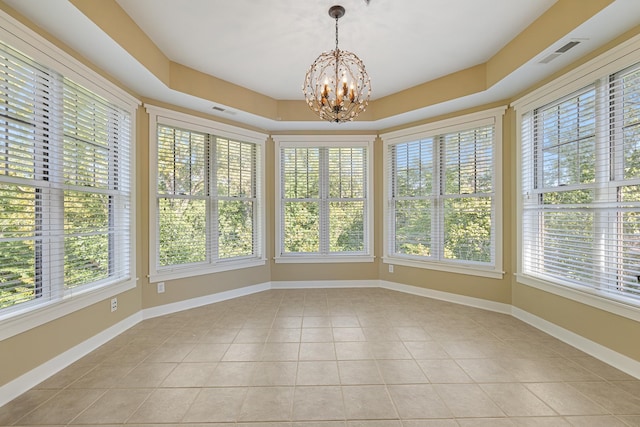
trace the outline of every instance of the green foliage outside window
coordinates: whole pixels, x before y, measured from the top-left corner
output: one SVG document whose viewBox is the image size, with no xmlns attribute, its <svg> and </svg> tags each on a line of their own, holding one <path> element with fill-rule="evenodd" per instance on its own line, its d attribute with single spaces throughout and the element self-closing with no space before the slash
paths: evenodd
<svg viewBox="0 0 640 427">
<path fill-rule="evenodd" d="M 284 147 L 281 152 L 282 214 L 283 224 L 282 237 L 284 254 L 320 254 L 361 253 L 366 251 L 365 225 L 366 215 L 366 148 L 360 147 Z"/>
<path fill-rule="evenodd" d="M 256 256 L 259 249 L 256 245 L 256 213 L 258 208 L 256 172 L 259 148 L 255 144 L 230 140 L 199 132 L 158 125 L 158 161 L 157 166 L 158 186 L 158 234 L 157 249 L 159 268 L 163 267 L 214 262 L 218 260 Z"/>
<path fill-rule="evenodd" d="M 432 260 L 455 260 L 491 263 L 493 254 L 493 126 L 484 126 L 479 128 L 437 136 L 390 146 L 393 232 L 393 245 L 391 249 L 394 254 L 428 258 Z"/>
</svg>

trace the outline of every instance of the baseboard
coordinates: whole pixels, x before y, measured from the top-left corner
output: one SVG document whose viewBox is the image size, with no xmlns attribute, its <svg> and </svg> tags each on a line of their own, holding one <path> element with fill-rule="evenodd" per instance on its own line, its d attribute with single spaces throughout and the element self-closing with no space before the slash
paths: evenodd
<svg viewBox="0 0 640 427">
<path fill-rule="evenodd" d="M 566 343 L 620 370 L 636 378 L 640 379 L 640 361 L 635 360 L 568 330 L 523 310 L 512 306 L 511 312 L 512 316 Z"/>
<path fill-rule="evenodd" d="M 377 287 L 478 308 L 510 315 L 569 344 L 602 361 L 635 377 L 640 379 L 640 362 L 623 355 L 525 311 L 507 304 L 456 294 L 382 280 L 331 280 L 327 281 L 281 281 L 267 282 L 196 298 L 141 310 L 133 315 L 37 367 L 16 379 L 0 387 L 0 407 L 17 397 L 143 320 L 244 296 L 272 289 L 360 288 Z"/>
<path fill-rule="evenodd" d="M 12 381 L 0 387 L 0 408 L 4 405 L 42 382 L 96 349 L 143 320 L 141 311 L 134 314 L 77 345 L 42 364 Z"/>
<path fill-rule="evenodd" d="M 379 287 L 378 281 L 376 278 L 371 280 L 332 280 L 310 281 L 271 281 L 271 289 L 311 289 L 334 288 L 364 288 Z"/>
<path fill-rule="evenodd" d="M 270 281 L 260 284 L 252 285 L 240 288 L 186 300 L 145 309 L 141 310 L 143 319 L 148 319 L 178 312 L 236 298 L 271 289 Z"/>
<path fill-rule="evenodd" d="M 268 282 L 232 290 L 142 310 L 101 332 L 72 348 L 62 353 L 14 380 L 0 387 L 0 407 L 9 402 L 78 360 L 143 320 L 194 308 L 239 297 L 270 289 L 272 285 Z"/>
<path fill-rule="evenodd" d="M 382 288 L 401 292 L 454 303 L 506 314 L 511 314 L 511 305 L 483 299 L 456 294 L 440 291 L 387 281 L 380 280 L 378 285 Z"/>
</svg>

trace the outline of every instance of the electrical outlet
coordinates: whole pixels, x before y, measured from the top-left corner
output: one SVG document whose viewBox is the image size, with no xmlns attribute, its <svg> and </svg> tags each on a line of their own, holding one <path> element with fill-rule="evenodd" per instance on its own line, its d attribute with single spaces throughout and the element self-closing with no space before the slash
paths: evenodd
<svg viewBox="0 0 640 427">
<path fill-rule="evenodd" d="M 394 271 L 394 266 L 393 264 L 389 264 L 388 269 L 389 273 L 393 273 Z"/>
<path fill-rule="evenodd" d="M 165 283 L 163 282 L 158 282 L 157 285 L 157 293 L 164 293 L 165 291 Z"/>
<path fill-rule="evenodd" d="M 117 297 L 115 297 L 111 299 L 111 312 L 115 312 L 117 310 L 118 306 L 118 304 Z"/>
</svg>

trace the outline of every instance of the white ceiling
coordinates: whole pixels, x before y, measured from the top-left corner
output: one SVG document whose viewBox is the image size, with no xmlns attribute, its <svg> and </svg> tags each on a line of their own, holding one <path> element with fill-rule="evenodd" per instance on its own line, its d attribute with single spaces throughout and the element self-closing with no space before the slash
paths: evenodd
<svg viewBox="0 0 640 427">
<path fill-rule="evenodd" d="M 555 0 L 373 0 L 368 5 L 362 0 L 115 0 L 170 60 L 279 100 L 302 100 L 302 80 L 308 67 L 321 52 L 335 47 L 335 22 L 327 13 L 330 6 L 338 2 L 346 8 L 346 15 L 339 20 L 340 48 L 354 52 L 364 61 L 372 81 L 372 99 L 380 98 L 434 79 L 487 61 L 519 33 L 554 4 Z M 169 89 L 66 0 L 3 0 L 9 5 L 77 51 L 142 96 L 201 111 L 272 131 L 305 129 L 378 130 L 485 103 L 508 98 L 640 23 L 640 0 L 618 0 L 509 76 L 485 92 L 374 122 L 363 121 L 339 125 L 321 122 L 284 122 L 267 119 L 230 108 L 224 113 L 217 113 L 211 109 L 215 103 Z M 582 43 L 550 64 L 540 65 L 539 60 L 572 39 L 581 39 Z"/>
<path fill-rule="evenodd" d="M 335 45 L 335 22 L 328 14 L 328 8 L 337 2 L 346 8 L 346 15 L 339 20 L 341 48 L 355 53 L 363 60 L 374 83 L 373 98 L 382 97 L 433 79 L 486 61 L 556 1 L 554 0 L 480 0 L 464 1 L 438 0 L 371 0 L 368 6 L 364 0 L 289 0 L 267 1 L 245 0 L 224 1 L 210 0 L 116 0 L 124 10 L 171 60 L 264 94 L 276 99 L 292 100 L 301 98 L 301 88 L 305 71 L 321 52 L 333 49 Z"/>
</svg>

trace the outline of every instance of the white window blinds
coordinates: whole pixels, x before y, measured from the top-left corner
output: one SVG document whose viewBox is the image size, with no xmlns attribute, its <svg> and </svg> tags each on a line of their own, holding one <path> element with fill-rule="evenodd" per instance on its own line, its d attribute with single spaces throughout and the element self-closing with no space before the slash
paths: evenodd
<svg viewBox="0 0 640 427">
<path fill-rule="evenodd" d="M 257 155 L 258 147 L 252 143 L 239 142 L 221 138 L 216 138 L 216 166 L 215 170 L 216 178 L 215 198 L 217 199 L 217 235 L 219 236 L 218 257 L 222 259 L 254 255 L 258 244 L 258 236 L 256 232 L 257 200 Z"/>
<path fill-rule="evenodd" d="M 494 165 L 493 156 L 494 126 L 487 126 L 469 130 L 447 134 L 441 137 L 443 155 L 441 179 L 444 227 L 442 256 L 446 259 L 471 261 L 490 264 L 494 262 L 494 205 L 493 172 Z"/>
<path fill-rule="evenodd" d="M 388 144 L 387 167 L 389 183 L 388 225 L 389 243 L 388 252 L 390 256 L 419 260 L 472 263 L 495 265 L 495 244 L 494 125 L 486 125 L 462 131 L 448 132 L 413 141 Z"/>
<path fill-rule="evenodd" d="M 522 272 L 533 277 L 606 295 L 640 300 L 640 110 L 640 66 L 636 66 L 605 76 L 575 93 L 526 112 L 522 117 L 521 133 L 522 137 Z"/>
<path fill-rule="evenodd" d="M 130 185 L 131 120 L 130 113 L 4 44 L 0 44 L 0 309 L 34 306 L 61 298 L 76 289 L 85 289 L 129 280 L 131 264 L 130 219 L 131 190 Z"/>
<path fill-rule="evenodd" d="M 431 257 L 434 250 L 432 236 L 432 220 L 435 197 L 434 188 L 438 187 L 435 178 L 434 152 L 435 148 L 433 137 L 423 140 L 393 145 L 389 147 L 388 159 L 390 163 L 392 196 L 391 203 L 392 221 L 391 230 L 393 246 L 392 253 L 414 256 Z"/>
<path fill-rule="evenodd" d="M 158 269 L 200 264 L 209 265 L 225 260 L 260 257 L 260 239 L 258 215 L 259 194 L 258 161 L 260 154 L 260 146 L 254 143 L 235 141 L 203 132 L 183 129 L 173 126 L 158 124 L 157 129 L 157 222 L 157 255 Z"/>
<path fill-rule="evenodd" d="M 349 146 L 346 142 L 344 146 L 311 146 L 303 144 L 299 146 L 284 146 L 280 148 L 280 256 L 293 255 L 313 255 L 320 256 L 369 255 L 368 223 L 369 219 L 368 186 L 368 146 Z"/>
<path fill-rule="evenodd" d="M 208 176 L 207 159 L 208 155 L 207 144 L 208 138 L 205 134 L 164 126 L 158 126 L 158 196 L 158 230 L 159 241 L 157 246 L 159 266 L 205 262 L 207 258 L 207 206 Z"/>
</svg>

